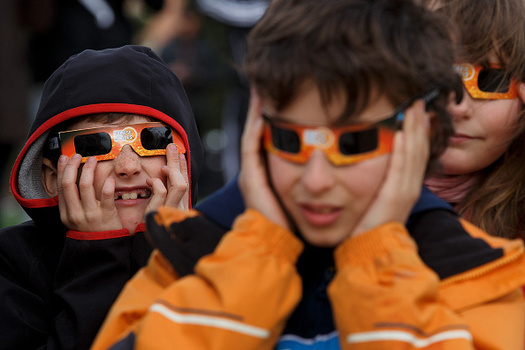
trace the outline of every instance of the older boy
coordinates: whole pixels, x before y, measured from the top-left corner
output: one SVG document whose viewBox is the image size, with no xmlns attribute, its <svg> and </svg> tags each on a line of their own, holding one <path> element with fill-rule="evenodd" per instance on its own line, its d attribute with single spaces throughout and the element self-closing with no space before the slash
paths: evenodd
<svg viewBox="0 0 525 350">
<path fill-rule="evenodd" d="M 3 349 L 88 349 L 108 310 L 124 284 L 146 261 L 152 250 L 143 233 L 145 212 L 164 204 L 188 209 L 197 197 L 196 188 L 202 154 L 200 142 L 194 119 L 181 83 L 168 67 L 147 47 L 127 46 L 121 48 L 98 51 L 88 50 L 70 58 L 47 80 L 39 110 L 28 137 L 12 171 L 11 191 L 33 220 L 0 231 L 0 343 Z"/>
<path fill-rule="evenodd" d="M 251 105 L 242 142 L 242 166 L 239 183 L 247 210 L 238 218 L 213 253 L 198 259 L 195 248 L 204 228 L 193 224 L 199 213 L 184 213 L 171 208 L 161 208 L 148 220 L 148 230 L 158 247 L 146 267 L 129 282 L 110 313 L 94 347 L 103 349 L 118 341 L 116 348 L 253 349 L 384 349 L 438 348 L 463 349 L 486 348 L 518 349 L 523 346 L 524 305 L 519 287 L 525 281 L 523 243 L 492 238 L 458 218 L 454 212 L 426 191 L 414 211 L 427 165 L 431 167 L 446 144 L 450 122 L 444 108 L 458 81 L 453 71 L 453 51 L 445 24 L 433 14 L 409 0 L 275 0 L 249 37 L 246 70 L 253 87 Z"/>
</svg>

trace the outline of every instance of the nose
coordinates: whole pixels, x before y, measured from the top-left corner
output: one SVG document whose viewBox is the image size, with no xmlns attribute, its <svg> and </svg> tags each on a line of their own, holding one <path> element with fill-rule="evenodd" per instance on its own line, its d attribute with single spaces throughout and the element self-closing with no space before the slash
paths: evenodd
<svg viewBox="0 0 525 350">
<path fill-rule="evenodd" d="M 119 154 L 114 160 L 114 170 L 117 176 L 125 178 L 130 177 L 134 175 L 138 175 L 142 169 L 140 160 L 140 156 L 132 149 L 130 145 L 125 145 L 121 150 Z"/>
<path fill-rule="evenodd" d="M 452 93 L 448 104 L 447 109 L 451 116 L 454 122 L 459 121 L 463 119 L 468 119 L 472 117 L 472 113 L 473 105 L 474 100 L 473 99 L 465 88 L 463 88 L 463 96 L 459 104 L 456 97 L 456 93 Z"/>
<path fill-rule="evenodd" d="M 306 190 L 313 194 L 320 194 L 329 190 L 335 185 L 336 180 L 334 172 L 335 168 L 320 149 L 313 152 L 313 153 L 307 163 L 301 178 L 302 183 Z"/>
</svg>

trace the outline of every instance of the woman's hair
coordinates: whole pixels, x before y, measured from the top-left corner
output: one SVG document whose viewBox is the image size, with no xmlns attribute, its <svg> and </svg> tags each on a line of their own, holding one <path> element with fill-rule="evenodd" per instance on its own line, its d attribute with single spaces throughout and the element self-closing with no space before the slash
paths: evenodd
<svg viewBox="0 0 525 350">
<path fill-rule="evenodd" d="M 370 102 L 371 94 L 376 91 L 386 96 L 395 107 L 413 98 L 439 87 L 440 93 L 433 106 L 437 116 L 433 121 L 433 131 L 430 162 L 431 167 L 446 147 L 452 128 L 449 116 L 445 108 L 450 91 L 458 89 L 458 79 L 453 70 L 454 56 L 454 46 L 446 22 L 440 16 L 410 0 L 273 0 L 262 18 L 251 31 L 247 40 L 247 53 L 244 69 L 251 83 L 262 98 L 270 102 L 278 111 L 283 109 L 296 97 L 303 83 L 311 81 L 318 87 L 324 105 L 328 105 L 333 97 L 342 91 L 346 99 L 346 107 L 339 119 L 340 123 L 362 112 Z"/>
<path fill-rule="evenodd" d="M 520 82 L 525 82 L 525 0 L 433 0 L 434 4 L 438 4 L 438 11 L 451 21 L 458 35 L 459 56 L 462 61 L 475 64 L 488 65 L 490 58 L 497 57 L 506 73 Z M 525 110 L 522 106 L 517 127 L 510 145 L 500 159 L 481 171 L 480 179 L 458 206 L 458 210 L 472 222 L 493 235 L 512 238 L 517 237 L 525 238 L 525 165 Z"/>
</svg>

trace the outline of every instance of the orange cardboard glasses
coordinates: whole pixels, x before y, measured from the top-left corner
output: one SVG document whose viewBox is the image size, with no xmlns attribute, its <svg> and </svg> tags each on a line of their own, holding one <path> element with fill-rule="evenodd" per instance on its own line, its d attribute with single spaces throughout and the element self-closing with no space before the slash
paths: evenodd
<svg viewBox="0 0 525 350">
<path fill-rule="evenodd" d="M 455 64 L 454 67 L 456 71 L 460 76 L 466 89 L 473 98 L 482 99 L 513 99 L 517 97 L 517 81 L 512 78 L 497 64 L 490 64 L 489 68 L 468 63 L 463 63 L 459 64 Z"/>
<path fill-rule="evenodd" d="M 115 159 L 125 145 L 130 145 L 137 154 L 141 156 L 150 156 L 165 155 L 168 144 L 173 143 L 177 144 L 178 152 L 182 154 L 187 153 L 184 144 L 180 136 L 170 128 L 159 122 L 92 128 L 58 132 L 58 141 L 61 152 L 61 154 L 70 157 L 77 153 L 82 156 L 82 162 L 86 162 L 89 157 L 94 157 L 99 161 Z"/>
<path fill-rule="evenodd" d="M 264 146 L 267 152 L 274 154 L 290 162 L 302 164 L 306 163 L 316 149 L 322 150 L 332 164 L 338 166 L 348 165 L 391 152 L 397 120 L 397 115 L 376 124 L 346 126 L 342 127 L 310 127 L 273 121 L 270 117 L 262 115 L 267 122 L 264 133 Z"/>
<path fill-rule="evenodd" d="M 439 95 L 441 89 L 435 88 L 426 94 L 417 96 L 397 107 L 390 117 L 377 123 L 342 126 L 338 127 L 314 127 L 281 122 L 264 114 L 263 117 L 266 122 L 263 138 L 263 144 L 266 151 L 294 163 L 305 164 L 315 150 L 321 150 L 332 164 L 336 166 L 346 166 L 392 152 L 394 135 L 396 131 L 401 129 L 405 111 L 416 99 L 424 99 L 427 111 L 432 108 L 432 103 Z"/>
</svg>

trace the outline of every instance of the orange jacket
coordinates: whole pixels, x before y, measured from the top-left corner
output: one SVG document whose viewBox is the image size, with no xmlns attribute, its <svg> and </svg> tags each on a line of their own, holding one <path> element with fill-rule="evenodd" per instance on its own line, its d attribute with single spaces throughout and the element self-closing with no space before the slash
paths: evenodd
<svg viewBox="0 0 525 350">
<path fill-rule="evenodd" d="M 335 251 L 336 273 L 328 289 L 341 349 L 524 349 L 525 307 L 520 287 L 525 284 L 525 259 L 523 243 L 517 240 L 511 241 L 489 236 L 465 221 L 460 222 L 470 235 L 503 252 L 501 257 L 459 274 L 440 280 L 436 273 L 424 264 L 418 254 L 418 248 L 403 224 L 394 222 L 383 225 L 343 243 Z M 301 279 L 294 266 L 302 250 L 302 243 L 290 232 L 270 222 L 256 211 L 248 210 L 236 220 L 233 228 L 222 240 L 215 251 L 199 260 L 193 273 L 179 279 L 168 261 L 156 250 L 148 263 L 127 285 L 113 307 L 94 343 L 93 349 L 106 349 L 118 341 L 138 349 L 274 349 L 288 318 L 301 298 Z M 166 227 L 183 220 L 186 214 L 170 208 L 160 208 L 155 220 Z"/>
</svg>

